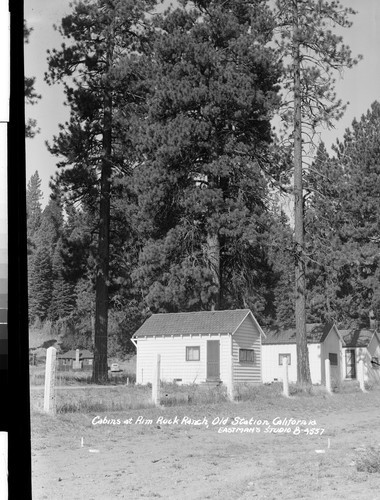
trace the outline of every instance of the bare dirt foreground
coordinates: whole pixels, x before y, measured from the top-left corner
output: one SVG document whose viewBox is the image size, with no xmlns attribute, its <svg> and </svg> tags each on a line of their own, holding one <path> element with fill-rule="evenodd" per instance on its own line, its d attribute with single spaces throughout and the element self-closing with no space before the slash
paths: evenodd
<svg viewBox="0 0 380 500">
<path fill-rule="evenodd" d="M 380 500 L 380 473 L 361 472 L 357 470 L 358 457 L 372 447 L 380 450 L 380 387 L 364 394 L 360 393 L 292 397 L 236 403 L 137 410 L 104 414 L 69 414 L 53 417 L 38 413 L 32 413 L 33 499 L 111 499 L 138 499 L 153 498 L 176 499 L 373 499 Z M 202 422 L 184 424 L 184 417 Z M 288 429 L 284 433 L 268 431 L 272 429 Z M 236 429 L 232 432 L 220 432 L 221 428 Z M 165 425 L 160 417 L 174 421 Z M 228 419 L 228 423 L 216 423 L 218 419 Z"/>
</svg>

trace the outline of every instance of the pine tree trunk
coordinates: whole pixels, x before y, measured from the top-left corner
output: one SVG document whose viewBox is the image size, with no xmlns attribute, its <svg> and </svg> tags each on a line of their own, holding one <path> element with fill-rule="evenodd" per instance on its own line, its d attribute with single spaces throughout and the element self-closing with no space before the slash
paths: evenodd
<svg viewBox="0 0 380 500">
<path fill-rule="evenodd" d="M 109 299 L 108 292 L 109 270 L 109 242 L 110 220 L 110 192 L 112 168 L 111 160 L 112 146 L 112 97 L 106 89 L 104 99 L 103 149 L 102 167 L 101 167 L 99 221 L 98 258 L 96 281 L 95 320 L 94 359 L 92 381 L 96 383 L 102 383 L 108 381 L 107 336 L 108 338 L 108 305 Z M 112 60 L 112 41 L 108 53 L 108 69 L 110 68 Z"/>
<path fill-rule="evenodd" d="M 213 280 L 213 284 L 216 288 L 216 290 L 213 294 L 211 300 L 211 310 L 220 310 L 221 293 L 220 272 L 220 245 L 219 234 L 216 232 L 209 232 L 207 235 L 207 252 L 208 260 Z"/>
<path fill-rule="evenodd" d="M 300 50 L 298 38 L 298 8 L 297 4 L 298 0 L 294 0 L 293 50 L 294 86 L 294 190 L 295 239 L 295 315 L 296 331 L 297 353 L 297 380 L 302 385 L 311 383 L 307 344 L 306 323 L 306 282 L 304 254 L 304 216 L 303 193 L 302 166 L 302 126 L 300 64 Z"/>
<path fill-rule="evenodd" d="M 215 290 L 211 296 L 210 307 L 212 311 L 220 309 L 221 295 L 220 268 L 220 242 L 218 230 L 214 228 L 208 230 L 206 239 L 207 249 L 207 257 L 208 263 L 212 276 L 212 280 Z M 209 189 L 214 189 L 216 186 L 216 181 L 214 175 L 208 175 L 207 180 Z"/>
</svg>

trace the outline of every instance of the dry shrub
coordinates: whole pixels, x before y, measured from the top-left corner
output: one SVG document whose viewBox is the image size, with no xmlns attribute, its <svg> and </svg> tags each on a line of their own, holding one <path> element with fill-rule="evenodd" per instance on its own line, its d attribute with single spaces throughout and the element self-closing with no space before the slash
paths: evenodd
<svg viewBox="0 0 380 500">
<path fill-rule="evenodd" d="M 212 404 L 224 402 L 228 400 L 226 387 L 223 385 L 214 386 L 201 385 L 199 384 L 179 385 L 175 383 L 164 383 L 161 388 L 161 400 L 160 402 L 162 406 L 191 405 L 208 404 Z"/>
<path fill-rule="evenodd" d="M 296 396 L 294 395 L 301 396 L 312 396 L 315 394 L 313 385 L 309 384 L 292 383 L 290 384 L 289 385 L 289 395 L 292 396 Z"/>
<path fill-rule="evenodd" d="M 67 385 L 86 385 L 92 383 L 92 371 L 81 371 L 67 370 L 67 371 L 56 369 L 56 383 L 58 386 Z M 135 373 L 124 371 L 122 372 L 108 373 L 108 383 L 111 385 L 124 385 L 128 382 L 130 384 L 134 384 L 136 379 Z M 30 386 L 44 385 L 45 381 L 45 365 L 41 366 L 29 366 L 30 380 Z"/>
<path fill-rule="evenodd" d="M 361 472 L 374 473 L 380 473 L 380 447 L 374 448 L 376 447 L 371 447 L 359 452 L 355 462 L 356 464 L 357 471 Z"/>
<path fill-rule="evenodd" d="M 281 395 L 282 391 L 282 383 L 274 383 L 261 385 L 245 383 L 239 383 L 234 385 L 234 401 L 253 401 L 257 399 L 270 398 L 276 398 Z"/>
<path fill-rule="evenodd" d="M 57 413 L 86 413 L 108 411 L 120 411 L 144 408 L 148 408 L 153 406 L 151 392 L 147 387 L 131 385 L 127 386 L 106 386 L 101 388 L 88 386 L 78 389 L 57 389 L 56 394 L 56 409 Z M 31 392 L 31 409 L 35 411 L 42 411 L 43 405 L 44 394 L 43 390 L 35 390 Z"/>
</svg>

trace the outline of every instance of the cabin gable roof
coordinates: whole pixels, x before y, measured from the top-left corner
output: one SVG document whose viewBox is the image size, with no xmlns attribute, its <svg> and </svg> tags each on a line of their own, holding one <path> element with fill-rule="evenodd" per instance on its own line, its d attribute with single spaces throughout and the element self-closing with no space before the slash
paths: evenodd
<svg viewBox="0 0 380 500">
<path fill-rule="evenodd" d="M 266 330 L 266 337 L 262 341 L 263 345 L 291 344 L 296 344 L 296 331 L 295 327 L 284 329 L 274 328 Z M 327 337 L 334 325 L 333 323 L 328 323 L 324 324 L 318 323 L 306 323 L 307 344 L 311 344 L 322 343 Z M 340 337 L 338 330 L 337 329 L 338 335 Z"/>
<path fill-rule="evenodd" d="M 258 327 L 260 334 L 263 333 L 252 313 L 249 309 L 240 309 L 238 310 L 212 311 L 191 312 L 169 313 L 154 314 L 148 318 L 140 328 L 135 333 L 132 338 L 136 339 L 146 337 L 180 335 L 207 335 L 234 334 L 241 324 L 249 315 L 252 317 L 254 324 Z"/>
<path fill-rule="evenodd" d="M 370 343 L 374 336 L 375 336 L 380 344 L 380 340 L 378 332 L 376 330 L 364 329 L 353 329 L 349 330 L 339 330 L 343 338 L 344 347 L 349 348 L 368 347 Z"/>
</svg>

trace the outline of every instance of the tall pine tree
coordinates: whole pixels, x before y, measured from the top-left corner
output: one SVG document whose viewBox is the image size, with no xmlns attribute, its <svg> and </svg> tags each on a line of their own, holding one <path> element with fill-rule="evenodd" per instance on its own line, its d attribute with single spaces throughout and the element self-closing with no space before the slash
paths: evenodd
<svg viewBox="0 0 380 500">
<path fill-rule="evenodd" d="M 73 3 L 73 12 L 62 20 L 60 32 L 66 41 L 59 50 L 53 50 L 49 56 L 49 74 L 45 77 L 49 83 L 64 82 L 67 101 L 71 108 L 70 122 L 62 125 L 60 135 L 54 139 L 50 152 L 65 159 L 57 165 L 62 169 L 56 180 L 56 185 L 74 199 L 79 200 L 91 207 L 97 222 L 98 244 L 96 255 L 96 300 L 93 381 L 100 382 L 107 380 L 107 340 L 109 297 L 110 223 L 111 206 L 112 178 L 116 172 L 125 172 L 132 162 L 127 148 L 120 146 L 120 134 L 119 117 L 123 117 L 123 127 L 132 107 L 140 98 L 138 90 L 139 52 L 143 35 L 141 26 L 144 20 L 145 12 L 154 3 L 147 0 L 134 1 L 84 0 Z"/>
<path fill-rule="evenodd" d="M 379 231 L 380 210 L 378 201 L 380 194 L 380 104 L 376 101 L 360 120 L 354 120 L 351 128 L 346 130 L 343 140 L 336 143 L 331 157 L 321 148 L 306 180 L 313 193 L 308 204 L 308 252 L 313 256 L 311 275 L 314 279 L 311 310 L 321 317 L 332 317 L 347 324 L 354 323 L 369 327 L 369 316 L 374 315 L 378 321 L 380 314 L 380 267 L 379 254 L 380 242 Z"/>
<path fill-rule="evenodd" d="M 263 1 L 247 2 L 240 0 L 229 0 L 222 3 L 211 0 L 204 2 L 182 2 L 181 6 L 158 19 L 158 28 L 153 46 L 154 62 L 148 116 L 144 123 L 145 141 L 143 148 L 146 159 L 134 172 L 138 193 L 141 238 L 145 243 L 140 259 L 140 266 L 133 275 L 152 311 L 168 311 L 246 307 L 261 311 L 264 307 L 262 293 L 263 277 L 266 260 L 263 241 L 268 217 L 266 206 L 267 184 L 266 169 L 271 171 L 269 145 L 272 139 L 270 123 L 275 107 L 279 102 L 277 83 L 280 75 L 280 68 L 269 45 L 273 20 Z M 279 172 L 282 166 L 281 161 L 276 167 Z"/>
<path fill-rule="evenodd" d="M 25 103 L 28 105 L 32 105 L 36 104 L 41 97 L 35 90 L 35 85 L 36 77 L 28 77 L 24 76 L 24 87 Z M 40 131 L 37 128 L 37 123 L 35 119 L 30 118 L 26 121 L 25 128 L 25 136 L 28 138 L 32 138 Z M 24 19 L 24 42 L 25 44 L 29 43 L 29 38 L 33 28 L 28 27 L 26 22 Z"/>
<path fill-rule="evenodd" d="M 39 228 L 41 223 L 42 207 L 41 202 L 43 195 L 41 189 L 41 180 L 37 170 L 31 177 L 28 182 L 26 196 L 27 224 L 27 234 L 28 254 L 31 254 L 35 245 L 34 240 L 36 234 Z"/>
<path fill-rule="evenodd" d="M 282 117 L 289 122 L 294 153 L 294 217 L 295 221 L 294 238 L 295 282 L 295 316 L 297 343 L 297 379 L 303 385 L 311 382 L 308 356 L 306 330 L 306 261 L 304 231 L 304 199 L 303 170 L 308 149 L 313 143 L 313 137 L 317 126 L 321 124 L 331 126 L 334 120 L 340 117 L 345 106 L 334 92 L 334 72 L 353 65 L 356 61 L 352 58 L 350 49 L 344 44 L 342 37 L 334 33 L 331 28 L 351 26 L 348 18 L 354 11 L 341 5 L 339 1 L 313 0 L 277 0 L 275 10 L 277 25 L 279 50 L 285 61 L 290 61 L 283 81 L 285 107 Z"/>
</svg>

